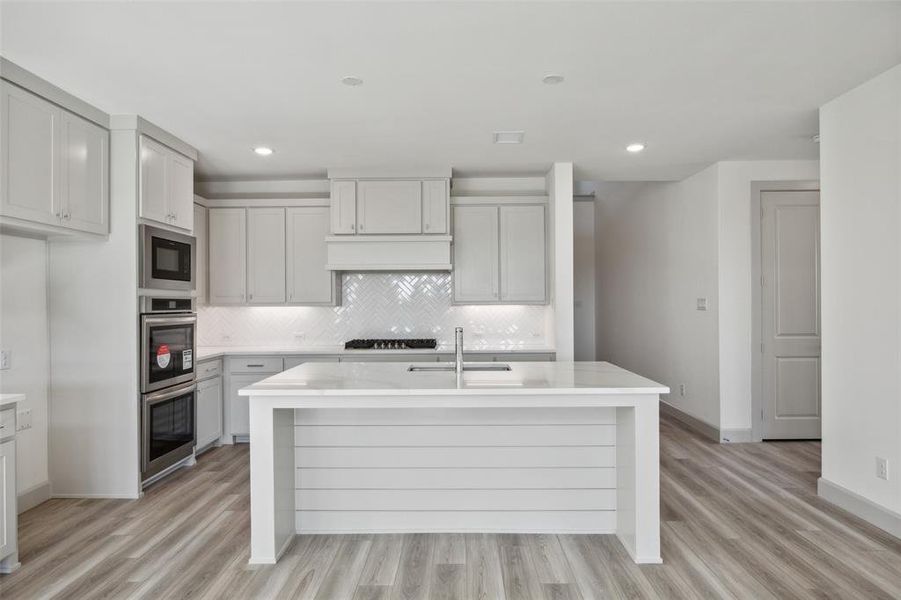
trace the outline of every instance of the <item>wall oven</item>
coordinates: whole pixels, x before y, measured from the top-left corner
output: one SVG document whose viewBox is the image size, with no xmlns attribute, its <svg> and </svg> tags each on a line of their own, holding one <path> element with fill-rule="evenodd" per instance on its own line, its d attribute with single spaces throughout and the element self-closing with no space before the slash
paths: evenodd
<svg viewBox="0 0 901 600">
<path fill-rule="evenodd" d="M 141 403 L 142 441 L 142 481 L 146 481 L 155 475 L 193 454 L 196 434 L 195 421 L 195 404 L 196 384 L 192 381 L 186 384 L 178 385 L 148 394 L 143 394 Z"/>
<path fill-rule="evenodd" d="M 140 357 L 141 393 L 148 393 L 178 384 L 194 381 L 195 377 L 196 329 L 197 316 L 193 311 L 193 300 L 189 298 L 175 299 L 141 298 L 145 305 L 142 309 L 140 324 L 141 332 L 141 352 Z M 145 312 L 147 303 L 152 312 Z"/>
<path fill-rule="evenodd" d="M 140 288 L 150 289 L 191 291 L 195 289 L 196 254 L 194 237 L 146 225 L 140 225 L 141 258 L 140 263 Z"/>
</svg>

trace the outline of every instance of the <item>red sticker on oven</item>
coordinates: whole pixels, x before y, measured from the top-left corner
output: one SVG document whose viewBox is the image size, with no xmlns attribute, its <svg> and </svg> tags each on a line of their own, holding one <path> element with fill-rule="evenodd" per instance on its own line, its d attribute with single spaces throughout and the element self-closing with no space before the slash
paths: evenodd
<svg viewBox="0 0 901 600">
<path fill-rule="evenodd" d="M 157 365 L 161 368 L 165 368 L 169 365 L 171 360 L 171 356 L 169 348 L 167 344 L 163 344 L 158 347 L 157 351 L 156 356 Z"/>
</svg>

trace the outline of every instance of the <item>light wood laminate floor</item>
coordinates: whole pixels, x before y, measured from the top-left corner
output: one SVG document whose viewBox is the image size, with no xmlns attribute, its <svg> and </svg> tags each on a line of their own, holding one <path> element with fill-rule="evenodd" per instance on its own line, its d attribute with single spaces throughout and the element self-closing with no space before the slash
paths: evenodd
<svg viewBox="0 0 901 600">
<path fill-rule="evenodd" d="M 713 444 L 666 418 L 661 421 L 662 565 L 634 566 L 614 536 L 439 534 L 328 536 L 300 536 L 277 566 L 248 567 L 249 511 L 247 446 L 223 447 L 203 455 L 195 468 L 183 470 L 147 491 L 140 501 L 54 499 L 20 516 L 21 570 L 0 578 L 0 596 L 5 600 L 21 598 L 243 598 L 389 599 L 462 598 L 468 599 L 721 598 L 758 599 L 819 598 L 901 598 L 901 541 L 821 500 L 814 494 L 821 446 L 811 442 L 728 445 Z"/>
</svg>

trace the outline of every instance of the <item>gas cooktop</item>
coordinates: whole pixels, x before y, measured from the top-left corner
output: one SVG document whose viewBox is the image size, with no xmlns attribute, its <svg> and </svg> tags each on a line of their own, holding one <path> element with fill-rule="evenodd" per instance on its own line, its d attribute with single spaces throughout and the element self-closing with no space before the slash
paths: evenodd
<svg viewBox="0 0 901 600">
<path fill-rule="evenodd" d="M 435 349 L 437 345 L 436 339 L 432 338 L 426 338 L 422 339 L 356 339 L 345 342 L 345 349 L 366 349 L 389 350 L 424 349 Z"/>
</svg>

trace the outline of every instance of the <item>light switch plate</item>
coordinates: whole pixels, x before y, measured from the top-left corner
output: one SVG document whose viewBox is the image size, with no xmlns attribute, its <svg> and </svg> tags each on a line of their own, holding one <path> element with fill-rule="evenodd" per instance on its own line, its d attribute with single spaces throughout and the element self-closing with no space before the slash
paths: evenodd
<svg viewBox="0 0 901 600">
<path fill-rule="evenodd" d="M 886 458 L 876 457 L 876 475 L 879 479 L 888 480 L 888 463 Z"/>
<path fill-rule="evenodd" d="M 697 310 L 700 311 L 706 311 L 707 309 L 707 298 L 697 298 Z"/>
<path fill-rule="evenodd" d="M 11 351 L 7 350 L 0 350 L 0 370 L 6 370 L 11 368 Z"/>
</svg>

